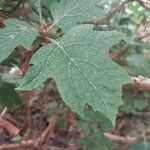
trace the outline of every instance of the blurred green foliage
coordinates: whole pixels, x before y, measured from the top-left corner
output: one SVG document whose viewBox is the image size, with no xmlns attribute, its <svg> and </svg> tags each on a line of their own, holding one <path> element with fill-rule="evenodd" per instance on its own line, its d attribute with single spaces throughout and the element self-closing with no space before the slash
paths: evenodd
<svg viewBox="0 0 150 150">
<path fill-rule="evenodd" d="M 137 35 L 137 32 L 140 32 L 144 34 L 142 30 L 138 31 L 140 26 L 147 28 L 146 24 L 149 24 L 150 15 L 150 11 L 141 6 L 137 1 L 134 1 L 129 3 L 125 10 L 118 13 L 111 19 L 110 24 L 105 25 L 104 27 L 96 27 L 100 30 L 117 30 L 123 32 L 127 34 L 127 40 L 122 42 L 132 47 L 123 57 L 124 62 L 123 65 L 131 76 L 143 75 L 144 76 L 150 77 L 150 38 L 137 39 L 138 37 L 143 35 Z M 106 140 L 102 133 L 107 129 L 112 128 L 112 124 L 107 119 L 98 112 L 93 112 L 92 108 L 85 111 L 86 117 L 86 121 L 80 118 L 78 124 L 78 128 L 84 132 L 84 135 L 82 139 L 79 139 L 77 144 L 85 145 L 89 150 L 111 150 L 115 145 Z M 142 91 L 125 91 L 123 96 L 124 104 L 120 107 L 120 111 L 128 115 L 133 115 L 139 112 L 150 111 L 150 94 Z M 22 100 L 18 93 L 15 90 L 16 79 L 19 79 L 19 77 L 12 78 L 2 70 L 1 72 L 0 87 L 0 103 L 4 106 L 9 106 L 7 107 L 22 105 Z M 38 1 L 34 0 L 29 0 L 25 3 L 30 5 L 33 10 L 27 14 L 28 18 L 33 21 L 36 27 L 39 23 L 38 12 L 35 3 Z M 53 20 L 51 13 L 48 8 L 52 0 L 42 0 L 43 16 L 48 21 Z M 111 8 L 116 6 L 120 0 L 102 0 L 100 3 L 101 7 L 105 10 L 106 14 Z M 144 142 L 132 144 L 130 147 L 131 150 L 150 150 L 150 142 L 144 140 Z M 8 60 L 6 60 L 0 65 L 2 66 L 7 65 L 11 67 L 19 67 L 18 61 L 18 57 L 11 55 Z M 12 2 L 0 1 L 0 8 L 6 8 L 11 10 L 16 8 L 17 2 Z M 54 103 L 50 103 L 44 115 L 49 116 L 55 112 L 56 104 Z M 140 121 L 136 118 L 139 126 L 142 127 L 149 127 L 150 123 L 149 119 Z M 64 126 L 64 120 L 60 120 L 59 126 L 63 128 Z M 138 135 L 136 128 L 131 130 L 136 135 Z M 20 15 L 14 13 L 13 15 L 18 18 L 20 18 Z M 17 137 L 11 140 L 15 141 L 21 140 Z M 112 51 L 118 51 L 115 47 Z M 54 33 L 56 33 L 58 29 L 55 30 Z M 147 29 L 145 33 L 147 33 Z"/>
</svg>

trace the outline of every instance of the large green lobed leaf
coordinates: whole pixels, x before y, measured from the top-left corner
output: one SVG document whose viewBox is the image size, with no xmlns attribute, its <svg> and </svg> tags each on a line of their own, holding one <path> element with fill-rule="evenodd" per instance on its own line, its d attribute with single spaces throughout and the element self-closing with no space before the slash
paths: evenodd
<svg viewBox="0 0 150 150">
<path fill-rule="evenodd" d="M 21 90 L 30 90 L 42 85 L 45 80 L 50 77 L 54 78 L 56 80 L 57 86 L 64 101 L 73 110 L 79 114 L 79 115 L 84 116 L 84 108 L 86 104 L 90 104 L 94 109 L 95 111 L 99 111 L 112 121 L 114 125 L 118 108 L 122 103 L 122 95 L 121 88 L 123 84 L 130 82 L 128 75 L 124 69 L 112 61 L 107 55 L 107 50 L 112 46 L 120 41 L 125 35 L 121 33 L 114 31 L 102 32 L 93 31 L 92 26 L 88 25 L 83 26 L 78 26 L 71 29 L 70 31 L 57 41 L 60 44 L 49 44 L 43 47 L 36 52 L 33 56 L 31 62 L 34 66 L 30 68 L 26 75 L 21 82 L 20 86 L 16 89 Z"/>
<path fill-rule="evenodd" d="M 15 19 L 10 19 L 6 21 L 5 22 L 6 27 L 2 29 L 0 29 L 0 62 L 1 62 L 9 56 L 17 46 L 21 45 L 26 48 L 28 49 L 32 43 L 35 39 L 37 35 L 37 34 L 33 28 L 25 22 Z"/>
</svg>

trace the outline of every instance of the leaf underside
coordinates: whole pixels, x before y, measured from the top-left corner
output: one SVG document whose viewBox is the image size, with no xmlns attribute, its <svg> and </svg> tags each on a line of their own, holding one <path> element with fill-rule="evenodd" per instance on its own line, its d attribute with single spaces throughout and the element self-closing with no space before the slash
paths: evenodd
<svg viewBox="0 0 150 150">
<path fill-rule="evenodd" d="M 29 25 L 25 22 L 15 19 L 10 19 L 6 21 L 5 22 L 6 27 L 4 29 L 0 29 L 0 62 L 1 62 L 9 56 L 14 50 L 17 46 L 22 45 L 23 47 L 28 49 L 32 43 L 35 39 L 37 35 L 37 34 L 30 25 Z"/>
<path fill-rule="evenodd" d="M 121 88 L 123 84 L 130 82 L 128 75 L 124 69 L 112 61 L 107 55 L 107 50 L 112 46 L 120 41 L 125 35 L 121 33 L 114 31 L 105 31 L 98 32 L 92 30 L 92 26 L 88 25 L 82 26 L 77 26 L 73 28 L 66 34 L 57 41 L 60 44 L 48 44 L 37 51 L 33 56 L 31 60 L 31 64 L 34 64 L 27 73 L 21 82 L 19 87 L 16 89 L 21 90 L 31 90 L 36 88 L 42 85 L 45 80 L 50 77 L 54 78 L 57 84 L 57 86 L 64 101 L 71 109 L 79 114 L 79 115 L 84 116 L 84 108 L 86 104 L 90 104 L 94 109 L 95 111 L 99 111 L 112 121 L 115 125 L 115 120 L 118 108 L 122 103 L 122 95 Z"/>
</svg>

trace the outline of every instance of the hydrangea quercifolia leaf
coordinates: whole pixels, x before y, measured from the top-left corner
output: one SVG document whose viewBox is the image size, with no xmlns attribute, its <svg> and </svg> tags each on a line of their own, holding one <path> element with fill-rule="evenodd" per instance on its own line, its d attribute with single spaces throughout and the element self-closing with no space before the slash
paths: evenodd
<svg viewBox="0 0 150 150">
<path fill-rule="evenodd" d="M 112 46 L 120 41 L 120 40 L 126 36 L 122 33 L 114 31 L 93 31 L 92 26 L 89 25 L 77 26 L 73 28 L 66 34 L 57 41 L 60 45 L 53 43 L 48 44 L 39 49 L 33 56 L 31 60 L 31 64 L 34 64 L 27 73 L 21 82 L 19 87 L 16 89 L 21 90 L 30 90 L 34 89 L 43 84 L 46 79 L 50 77 L 54 78 L 57 84 L 57 86 L 64 101 L 71 109 L 79 114 L 79 115 L 84 116 L 84 110 L 85 104 L 89 104 L 93 107 L 95 111 L 99 111 L 112 121 L 114 125 L 118 108 L 122 103 L 122 93 L 121 88 L 123 84 L 130 82 L 129 76 L 124 69 L 115 63 L 108 57 L 107 50 Z"/>
<path fill-rule="evenodd" d="M 25 22 L 15 19 L 10 19 L 6 21 L 5 22 L 6 27 L 2 29 L 0 29 L 0 62 L 1 62 L 9 56 L 17 46 L 22 45 L 23 47 L 28 49 L 32 43 L 35 39 L 37 35 L 37 34 L 33 28 Z"/>
</svg>

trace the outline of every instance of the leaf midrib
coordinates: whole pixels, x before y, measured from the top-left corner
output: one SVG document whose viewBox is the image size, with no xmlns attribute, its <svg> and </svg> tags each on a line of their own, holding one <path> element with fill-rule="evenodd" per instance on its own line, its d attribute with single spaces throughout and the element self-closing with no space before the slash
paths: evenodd
<svg viewBox="0 0 150 150">
<path fill-rule="evenodd" d="M 88 78 L 86 75 L 78 65 L 74 60 L 74 58 L 73 60 L 70 56 L 61 45 L 59 46 L 57 45 L 62 51 L 66 56 L 66 58 L 67 56 L 72 63 L 73 61 L 73 63 L 78 69 L 84 77 L 93 88 L 101 98 L 101 99 L 107 108 L 107 103 L 106 105 L 105 101 L 101 95 L 102 93 L 99 92 L 95 86 Z M 105 108 L 105 112 L 106 114 L 106 110 Z"/>
</svg>

